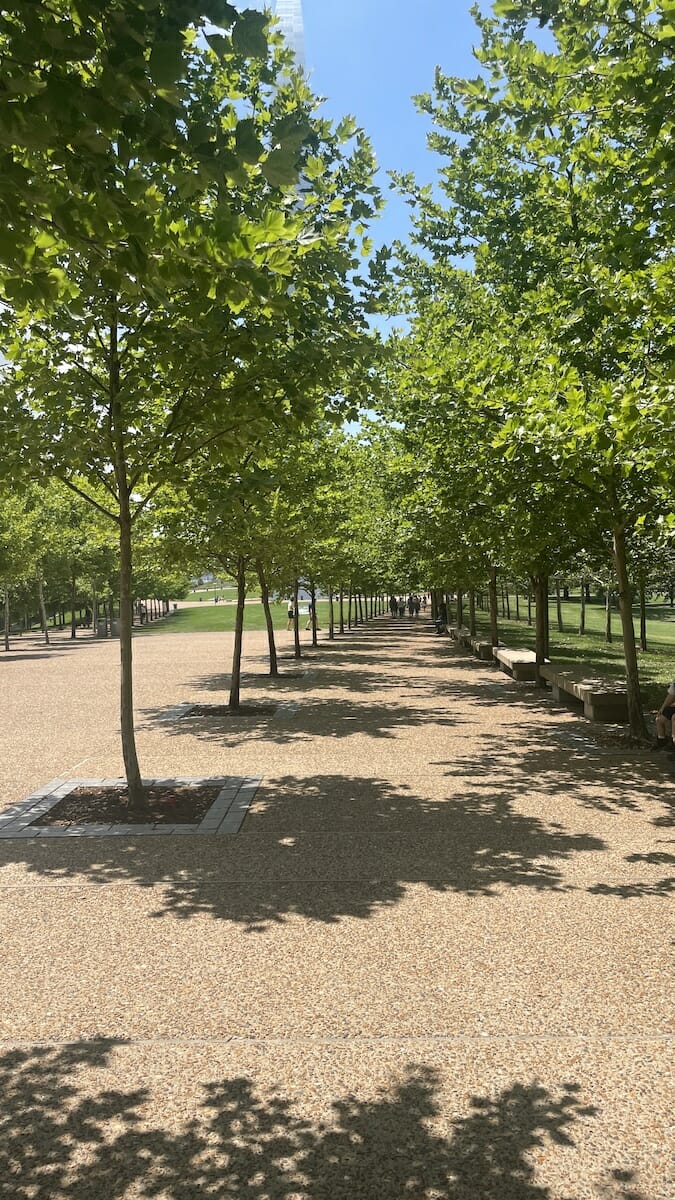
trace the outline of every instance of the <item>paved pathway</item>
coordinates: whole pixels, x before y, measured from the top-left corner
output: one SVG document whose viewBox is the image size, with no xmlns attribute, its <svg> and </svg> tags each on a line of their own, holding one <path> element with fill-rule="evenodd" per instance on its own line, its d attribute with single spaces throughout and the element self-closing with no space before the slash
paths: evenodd
<svg viewBox="0 0 675 1200">
<path fill-rule="evenodd" d="M 165 710 L 186 700 L 223 699 L 231 635 L 153 635 L 136 640 L 140 758 L 146 774 L 265 776 L 242 830 L 235 838 L 124 838 L 0 843 L 0 1094 L 7 1124 L 0 1123 L 0 1200 L 215 1196 L 264 1200 L 672 1200 L 672 930 L 673 820 L 664 765 L 605 746 L 583 722 L 433 637 L 427 624 L 379 622 L 313 654 L 311 675 L 274 684 L 263 676 L 263 635 L 248 636 L 249 696 L 300 701 L 290 721 L 168 723 Z M 121 772 L 116 729 L 116 647 L 88 642 L 1 661 L 0 810 L 55 777 L 114 776 Z"/>
</svg>

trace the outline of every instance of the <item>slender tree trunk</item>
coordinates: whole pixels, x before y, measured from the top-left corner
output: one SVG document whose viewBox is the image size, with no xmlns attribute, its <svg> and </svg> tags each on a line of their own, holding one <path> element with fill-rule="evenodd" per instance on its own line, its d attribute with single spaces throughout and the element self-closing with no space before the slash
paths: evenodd
<svg viewBox="0 0 675 1200">
<path fill-rule="evenodd" d="M 462 628 L 463 622 L 463 593 L 458 588 L 457 595 L 457 626 Z"/>
<path fill-rule="evenodd" d="M 342 636 L 345 632 L 344 609 L 344 593 L 341 586 L 339 597 L 339 631 Z"/>
<path fill-rule="evenodd" d="M 500 580 L 501 613 L 502 618 L 506 617 L 505 593 L 504 584 Z"/>
<path fill-rule="evenodd" d="M 476 637 L 476 597 L 475 592 L 472 588 L 469 592 L 469 630 L 472 637 Z"/>
<path fill-rule="evenodd" d="M 268 640 L 270 671 L 270 676 L 277 677 L 279 674 L 272 613 L 269 601 L 269 592 L 262 561 L 258 560 L 256 566 L 261 592 L 261 602 L 264 610 Z"/>
<path fill-rule="evenodd" d="M 529 587 L 527 597 L 527 623 L 530 628 L 532 625 L 532 589 Z"/>
<path fill-rule="evenodd" d="M 94 587 L 92 591 L 92 637 L 98 637 L 98 620 L 99 616 L 98 599 L 96 588 Z"/>
<path fill-rule="evenodd" d="M 489 588 L 490 614 L 490 628 L 491 644 L 494 646 L 498 645 L 499 640 L 498 617 L 497 571 L 494 565 L 490 567 Z"/>
<path fill-rule="evenodd" d="M 646 601 L 645 578 L 641 578 L 639 586 L 640 625 L 640 649 L 646 652 L 648 648 L 647 639 L 647 624 Z"/>
<path fill-rule="evenodd" d="M 123 756 L 127 781 L 130 810 L 144 808 L 145 799 L 138 760 L 135 739 L 133 701 L 132 628 L 132 603 L 131 588 L 132 566 L 132 530 L 129 497 L 125 489 L 120 495 L 120 609 L 119 616 L 121 676 L 120 681 L 120 710 Z"/>
<path fill-rule="evenodd" d="M 301 649 L 299 625 L 299 583 L 297 579 L 294 582 L 294 656 L 296 660 L 301 659 L 302 655 Z"/>
<path fill-rule="evenodd" d="M 556 577 L 555 585 L 556 587 L 556 603 L 557 625 L 558 631 L 563 634 L 564 628 L 562 611 L 561 592 L 559 577 Z"/>
<path fill-rule="evenodd" d="M 332 586 L 331 584 L 329 587 L 329 623 L 328 636 L 330 641 L 334 640 L 335 635 L 334 624 L 334 594 Z"/>
<path fill-rule="evenodd" d="M 4 648 L 7 653 L 10 649 L 10 612 L 9 591 L 6 587 L 4 590 Z"/>
<path fill-rule="evenodd" d="M 74 565 L 71 574 L 71 639 L 75 639 L 77 626 L 75 610 L 76 596 L 76 577 Z"/>
<path fill-rule="evenodd" d="M 348 604 L 348 629 L 351 630 L 352 626 L 352 589 L 351 584 L 349 589 Z"/>
<path fill-rule="evenodd" d="M 237 602 L 235 622 L 231 683 L 229 698 L 229 708 L 236 711 L 240 708 L 241 667 L 246 590 L 246 564 L 243 557 L 239 556 L 237 560 L 237 572 L 236 576 L 237 590 Z"/>
<path fill-rule="evenodd" d="M 41 572 L 38 579 L 38 586 L 39 602 L 41 618 L 41 622 L 45 644 L 50 644 L 47 620 L 47 615 L 44 597 L 44 582 Z"/>
<path fill-rule="evenodd" d="M 612 596 L 610 583 L 608 582 L 606 591 L 605 614 L 605 642 L 611 645 L 613 641 L 612 626 L 612 611 L 611 602 Z"/>
<path fill-rule="evenodd" d="M 133 702 L 132 625 L 132 523 L 120 393 L 120 367 L 118 353 L 118 333 L 116 304 L 112 303 L 111 308 L 108 378 L 111 426 L 114 449 L 114 465 L 119 501 L 120 599 L 120 717 L 123 755 L 127 782 L 129 809 L 144 808 L 145 799 L 135 741 Z"/>
<path fill-rule="evenodd" d="M 506 617 L 509 621 L 511 617 L 510 600 L 509 585 L 507 580 L 505 589 L 506 611 Z"/>
<path fill-rule="evenodd" d="M 359 620 L 361 624 L 365 623 L 366 618 L 364 615 L 363 597 L 361 591 L 357 595 L 357 599 L 359 615 Z"/>
<path fill-rule="evenodd" d="M 628 574 L 625 529 L 621 526 L 617 526 L 614 531 L 613 540 L 614 563 L 619 590 L 619 607 L 622 625 L 623 645 L 626 668 L 628 711 L 631 733 L 639 737 L 647 734 L 642 705 L 632 609 L 632 596 Z"/>
<path fill-rule="evenodd" d="M 544 574 L 540 574 L 533 579 L 533 583 L 535 602 L 535 643 L 536 661 L 539 666 L 549 658 L 549 604 L 548 577 Z M 540 676 L 539 678 L 539 684 L 543 684 Z"/>
<path fill-rule="evenodd" d="M 518 586 L 516 583 L 515 594 L 516 617 L 516 621 L 520 622 L 519 594 L 518 590 Z"/>
<path fill-rule="evenodd" d="M 314 581 L 311 581 L 310 585 L 311 605 L 311 622 L 312 646 L 315 647 L 318 645 L 317 630 L 316 596 L 316 590 Z"/>
<path fill-rule="evenodd" d="M 582 577 L 580 584 L 580 610 L 579 635 L 584 635 L 586 630 L 586 594 L 585 583 Z"/>
</svg>

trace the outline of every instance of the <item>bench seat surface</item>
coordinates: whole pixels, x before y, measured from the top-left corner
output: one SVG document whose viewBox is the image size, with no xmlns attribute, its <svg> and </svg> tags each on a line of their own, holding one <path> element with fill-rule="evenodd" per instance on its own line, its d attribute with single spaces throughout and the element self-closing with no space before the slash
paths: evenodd
<svg viewBox="0 0 675 1200">
<path fill-rule="evenodd" d="M 588 668 L 581 665 L 559 665 L 547 663 L 541 665 L 540 672 L 545 679 L 582 700 L 594 698 L 622 699 L 626 697 L 627 689 L 625 680 L 611 680 Z"/>
</svg>

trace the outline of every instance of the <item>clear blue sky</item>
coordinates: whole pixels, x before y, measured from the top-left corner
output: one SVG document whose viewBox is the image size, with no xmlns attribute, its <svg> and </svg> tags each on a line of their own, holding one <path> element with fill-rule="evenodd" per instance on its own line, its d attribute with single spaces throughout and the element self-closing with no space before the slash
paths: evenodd
<svg viewBox="0 0 675 1200">
<path fill-rule="evenodd" d="M 426 135 L 430 127 L 428 119 L 417 114 L 411 96 L 432 90 L 435 66 L 439 65 L 448 74 L 475 76 L 480 68 L 471 54 L 480 37 L 469 12 L 470 0 L 303 0 L 307 63 L 314 92 L 326 98 L 325 112 L 335 120 L 351 113 L 370 136 L 381 168 L 380 185 L 387 194 L 387 209 L 372 231 L 376 245 L 406 235 L 408 225 L 406 204 L 388 190 L 387 170 L 413 171 L 420 182 L 432 182 L 440 161 L 426 149 Z M 246 0 L 252 8 L 256 0 Z M 265 7 L 261 0 L 255 6 Z"/>
</svg>

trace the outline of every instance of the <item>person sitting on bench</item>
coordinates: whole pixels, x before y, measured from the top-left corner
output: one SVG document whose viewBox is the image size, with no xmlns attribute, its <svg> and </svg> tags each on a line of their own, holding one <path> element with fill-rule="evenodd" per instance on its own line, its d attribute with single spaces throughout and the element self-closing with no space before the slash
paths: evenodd
<svg viewBox="0 0 675 1200">
<path fill-rule="evenodd" d="M 675 679 L 669 685 L 666 695 L 656 717 L 656 730 L 657 738 L 654 749 L 666 749 L 669 754 L 675 756 L 675 727 L 673 723 L 675 716 Z M 668 726 L 670 726 L 670 738 L 668 734 Z"/>
</svg>

